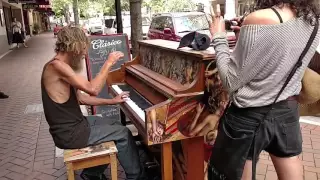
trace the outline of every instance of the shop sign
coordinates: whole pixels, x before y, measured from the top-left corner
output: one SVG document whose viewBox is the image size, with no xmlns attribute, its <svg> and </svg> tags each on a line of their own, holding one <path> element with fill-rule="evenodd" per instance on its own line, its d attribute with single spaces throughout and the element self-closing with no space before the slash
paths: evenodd
<svg viewBox="0 0 320 180">
<path fill-rule="evenodd" d="M 28 4 L 32 3 L 30 4 L 35 3 L 36 3 L 36 0 L 8 0 L 9 3 L 17 3 Z"/>
<path fill-rule="evenodd" d="M 24 9 L 35 9 L 39 7 L 39 5 L 37 4 L 23 4 L 22 7 Z"/>
<path fill-rule="evenodd" d="M 44 9 L 52 8 L 51 7 L 51 5 L 39 5 L 39 8 Z"/>
</svg>

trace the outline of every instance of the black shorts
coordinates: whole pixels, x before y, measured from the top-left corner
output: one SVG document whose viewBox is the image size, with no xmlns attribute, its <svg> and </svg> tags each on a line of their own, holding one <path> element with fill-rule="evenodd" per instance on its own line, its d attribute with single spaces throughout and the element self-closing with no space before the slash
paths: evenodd
<svg viewBox="0 0 320 180">
<path fill-rule="evenodd" d="M 234 105 L 231 105 L 221 119 L 217 138 L 213 148 L 209 166 L 208 177 L 209 180 L 223 179 L 230 180 L 240 180 L 242 175 L 244 165 L 246 160 L 252 160 L 255 150 L 255 159 L 257 160 L 262 150 L 264 150 L 277 157 L 290 157 L 298 155 L 302 152 L 302 137 L 300 127 L 298 105 L 297 101 L 293 100 L 285 100 L 269 106 L 250 108 L 238 108 Z"/>
</svg>

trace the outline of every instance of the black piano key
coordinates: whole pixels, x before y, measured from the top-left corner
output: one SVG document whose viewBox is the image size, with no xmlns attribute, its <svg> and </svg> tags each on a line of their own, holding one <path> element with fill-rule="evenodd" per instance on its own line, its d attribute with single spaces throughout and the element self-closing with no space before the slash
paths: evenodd
<svg viewBox="0 0 320 180">
<path fill-rule="evenodd" d="M 139 107 L 143 110 L 144 110 L 152 106 L 152 104 L 144 98 L 144 97 L 134 90 L 134 88 L 126 84 L 122 84 L 124 85 L 118 85 L 119 87 L 122 91 L 126 91 L 130 92 L 130 99 Z"/>
</svg>

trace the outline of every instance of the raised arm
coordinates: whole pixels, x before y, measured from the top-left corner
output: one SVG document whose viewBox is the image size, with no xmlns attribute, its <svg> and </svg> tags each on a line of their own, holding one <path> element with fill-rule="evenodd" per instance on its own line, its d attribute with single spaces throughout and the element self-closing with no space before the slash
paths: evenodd
<svg viewBox="0 0 320 180">
<path fill-rule="evenodd" d="M 114 52 L 109 55 L 109 56 L 107 61 L 105 62 L 100 71 L 95 78 L 90 81 L 87 80 L 81 76 L 76 74 L 69 65 L 61 61 L 56 60 L 51 62 L 51 64 L 54 68 L 60 75 L 62 79 L 74 87 L 87 93 L 87 94 L 94 95 L 94 96 L 98 95 L 105 84 L 111 67 L 116 62 L 122 57 L 123 57 L 123 53 L 119 52 Z"/>
</svg>

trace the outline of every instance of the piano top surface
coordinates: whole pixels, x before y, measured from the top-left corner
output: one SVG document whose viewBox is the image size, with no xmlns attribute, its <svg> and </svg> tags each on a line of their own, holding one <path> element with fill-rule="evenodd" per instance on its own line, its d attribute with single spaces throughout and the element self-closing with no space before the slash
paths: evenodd
<svg viewBox="0 0 320 180">
<path fill-rule="evenodd" d="M 185 54 L 197 57 L 204 60 L 210 60 L 215 59 L 215 51 L 213 47 L 211 46 L 207 49 L 202 51 L 198 51 L 191 49 L 193 48 L 186 47 L 178 49 L 177 49 L 179 45 L 180 42 L 166 40 L 158 39 L 155 39 L 151 40 L 143 40 L 139 41 L 139 43 L 140 45 L 151 46 L 174 52 L 179 53 Z M 232 52 L 232 50 L 229 51 Z"/>
</svg>

